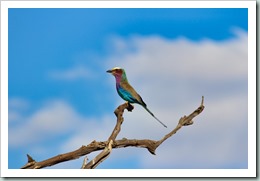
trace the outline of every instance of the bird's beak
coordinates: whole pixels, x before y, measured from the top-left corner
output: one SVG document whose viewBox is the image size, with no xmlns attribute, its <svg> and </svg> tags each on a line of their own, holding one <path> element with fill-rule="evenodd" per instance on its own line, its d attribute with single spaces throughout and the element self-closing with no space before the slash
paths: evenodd
<svg viewBox="0 0 260 181">
<path fill-rule="evenodd" d="M 108 70 L 105 72 L 109 73 L 112 73 L 112 70 Z"/>
</svg>

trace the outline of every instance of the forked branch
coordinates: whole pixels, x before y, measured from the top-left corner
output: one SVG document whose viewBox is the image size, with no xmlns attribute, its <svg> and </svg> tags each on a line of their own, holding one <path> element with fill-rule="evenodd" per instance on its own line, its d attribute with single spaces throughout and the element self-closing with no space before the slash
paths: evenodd
<svg viewBox="0 0 260 181">
<path fill-rule="evenodd" d="M 204 109 L 204 97 L 203 97 L 200 105 L 197 109 L 187 116 L 184 116 L 180 118 L 176 127 L 172 131 L 167 134 L 161 139 L 157 141 L 148 139 L 136 140 L 138 139 L 127 139 L 125 138 L 120 140 L 116 140 L 116 138 L 119 133 L 121 128 L 121 124 L 123 123 L 123 113 L 125 109 L 132 112 L 133 107 L 131 104 L 125 103 L 121 105 L 115 110 L 115 114 L 117 117 L 117 123 L 113 131 L 107 141 L 102 141 L 98 142 L 93 140 L 89 145 L 80 147 L 80 148 L 74 151 L 58 155 L 48 159 L 38 162 L 33 159 L 30 155 L 27 155 L 29 161 L 21 168 L 26 169 L 38 169 L 57 164 L 63 162 L 72 160 L 77 159 L 82 156 L 88 155 L 88 154 L 96 151 L 103 150 L 100 154 L 97 155 L 94 159 L 87 163 L 87 157 L 85 157 L 83 164 L 81 168 L 95 168 L 103 161 L 109 156 L 113 148 L 132 147 L 139 147 L 148 149 L 151 154 L 155 154 L 156 149 L 166 140 L 175 134 L 179 130 L 184 126 L 193 125 L 193 119 L 201 113 Z"/>
</svg>

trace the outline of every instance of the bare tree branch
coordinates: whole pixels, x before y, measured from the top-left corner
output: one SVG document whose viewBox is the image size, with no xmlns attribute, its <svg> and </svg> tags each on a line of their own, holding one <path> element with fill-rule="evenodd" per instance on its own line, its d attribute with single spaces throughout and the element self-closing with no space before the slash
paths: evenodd
<svg viewBox="0 0 260 181">
<path fill-rule="evenodd" d="M 123 122 L 124 121 L 123 116 L 124 109 L 127 109 L 128 111 L 132 111 L 133 107 L 131 104 L 127 103 L 120 105 L 114 112 L 117 117 L 117 123 L 112 133 L 108 139 L 107 141 L 108 143 L 104 150 L 99 154 L 91 161 L 87 164 L 85 166 L 82 166 L 82 168 L 87 169 L 91 169 L 95 168 L 102 162 L 107 158 L 108 158 L 112 150 L 112 145 L 114 142 L 121 129 L 121 125 Z M 84 165 L 84 161 L 83 164 Z"/>
<path fill-rule="evenodd" d="M 100 154 L 96 156 L 93 160 L 87 163 L 87 156 L 84 160 L 83 164 L 81 168 L 94 168 L 107 158 L 110 154 L 113 148 L 131 147 L 135 147 L 146 148 L 151 154 L 155 154 L 156 149 L 166 140 L 175 134 L 179 130 L 184 126 L 193 125 L 193 119 L 201 113 L 204 109 L 204 96 L 202 99 L 200 106 L 194 111 L 190 115 L 181 117 L 176 127 L 172 131 L 167 134 L 161 139 L 157 141 L 148 139 L 136 140 L 138 139 L 126 139 L 126 138 L 119 140 L 115 140 L 117 136 L 120 131 L 120 127 L 123 121 L 123 116 L 124 108 L 131 112 L 134 107 L 130 104 L 125 103 L 121 105 L 115 110 L 115 114 L 117 117 L 117 123 L 112 133 L 107 141 L 102 141 L 98 142 L 94 140 L 90 144 L 86 146 L 82 146 L 78 149 L 74 151 L 58 155 L 48 159 L 38 162 L 33 159 L 30 155 L 27 155 L 29 161 L 21 168 L 26 169 L 37 169 L 42 168 L 53 165 L 70 160 L 77 159 L 82 156 L 88 155 L 88 154 L 96 151 L 103 150 Z"/>
</svg>

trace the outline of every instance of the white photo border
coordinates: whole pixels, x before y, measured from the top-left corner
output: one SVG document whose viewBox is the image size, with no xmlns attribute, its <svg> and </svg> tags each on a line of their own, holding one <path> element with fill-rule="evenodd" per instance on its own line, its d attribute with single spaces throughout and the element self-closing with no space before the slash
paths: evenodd
<svg viewBox="0 0 260 181">
<path fill-rule="evenodd" d="M 2 1 L 1 4 L 1 100 L 1 177 L 256 177 L 256 1 L 249 1 L 246 0 L 242 1 Z M 116 169 L 96 169 L 87 171 L 80 169 L 51 169 L 42 169 L 36 170 L 28 169 L 8 169 L 8 8 L 248 8 L 248 91 L 248 169 L 120 169 L 120 171 Z"/>
</svg>

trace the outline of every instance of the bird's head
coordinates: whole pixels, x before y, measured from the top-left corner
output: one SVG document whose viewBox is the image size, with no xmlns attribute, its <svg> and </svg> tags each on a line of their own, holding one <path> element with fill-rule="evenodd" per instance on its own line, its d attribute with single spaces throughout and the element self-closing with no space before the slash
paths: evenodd
<svg viewBox="0 0 260 181">
<path fill-rule="evenodd" d="M 110 74 L 114 75 L 115 78 L 117 83 L 122 82 L 122 81 L 127 82 L 127 79 L 124 69 L 123 69 L 119 67 L 114 67 L 113 69 L 109 70 L 107 70 L 107 73 L 112 73 Z"/>
<path fill-rule="evenodd" d="M 110 73 L 116 77 L 119 76 L 117 77 L 121 77 L 124 72 L 124 69 L 123 69 L 119 67 L 114 67 L 113 69 L 109 70 L 107 70 L 107 73 Z"/>
</svg>

